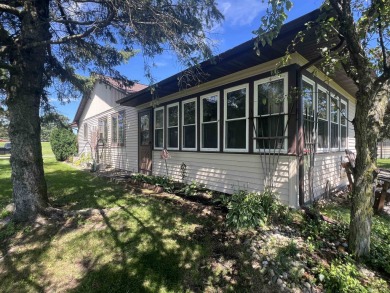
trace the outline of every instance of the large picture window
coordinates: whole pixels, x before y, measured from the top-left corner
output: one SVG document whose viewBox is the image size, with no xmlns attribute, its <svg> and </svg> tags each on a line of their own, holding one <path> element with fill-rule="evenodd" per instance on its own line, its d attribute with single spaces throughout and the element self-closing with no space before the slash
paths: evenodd
<svg viewBox="0 0 390 293">
<path fill-rule="evenodd" d="M 327 92 L 323 89 L 319 87 L 318 92 L 317 111 L 318 115 L 317 120 L 318 118 L 318 148 L 324 150 L 328 148 L 328 132 L 329 134 L 328 127 L 328 121 L 329 121 L 328 117 L 328 113 L 329 107 L 328 105 L 329 101 Z"/>
<path fill-rule="evenodd" d="M 197 124 L 197 103 L 196 99 L 193 99 L 182 102 L 182 150 L 196 150 L 197 142 L 196 126 Z"/>
<path fill-rule="evenodd" d="M 225 117 L 224 149 L 230 151 L 247 151 L 248 149 L 247 145 L 248 137 L 248 85 L 244 85 L 224 90 L 224 119 Z"/>
<path fill-rule="evenodd" d="M 98 120 L 98 121 L 99 139 L 105 143 L 107 142 L 108 136 L 108 128 L 107 117 L 103 117 Z"/>
<path fill-rule="evenodd" d="M 164 108 L 162 107 L 160 108 L 156 108 L 154 111 L 154 146 L 156 149 L 160 149 L 164 148 Z"/>
<path fill-rule="evenodd" d="M 200 100 L 201 102 L 201 150 L 210 150 L 215 151 L 219 150 L 219 93 L 213 93 L 208 95 L 202 96 Z"/>
<path fill-rule="evenodd" d="M 286 139 L 287 133 L 285 133 L 286 117 L 285 113 L 287 112 L 287 75 L 283 73 L 282 77 L 268 78 L 255 82 L 255 102 L 255 149 L 286 149 Z"/>
<path fill-rule="evenodd" d="M 111 127 L 112 131 L 111 136 L 111 140 L 113 145 L 124 146 L 125 144 L 125 111 L 121 111 L 117 113 L 116 113 L 111 116 Z"/>
<path fill-rule="evenodd" d="M 170 149 L 178 149 L 179 135 L 179 108 L 178 103 L 167 106 L 167 116 L 168 114 L 167 121 L 167 133 L 168 131 L 167 148 Z"/>
</svg>

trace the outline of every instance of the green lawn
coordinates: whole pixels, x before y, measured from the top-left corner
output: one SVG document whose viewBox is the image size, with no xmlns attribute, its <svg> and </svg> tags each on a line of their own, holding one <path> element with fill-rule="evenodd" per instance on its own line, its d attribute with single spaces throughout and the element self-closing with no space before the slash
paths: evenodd
<svg viewBox="0 0 390 293">
<path fill-rule="evenodd" d="M 390 159 L 378 159 L 377 162 L 378 167 L 381 168 L 390 169 Z"/>
<path fill-rule="evenodd" d="M 228 291 L 247 290 L 250 285 L 249 279 L 253 277 L 260 281 L 261 276 L 241 257 L 247 253 L 242 243 L 233 240 L 222 243 L 217 234 L 213 234 L 213 230 L 224 229 L 221 219 L 214 213 L 204 214 L 183 200 L 169 196 L 161 198 L 135 194 L 118 185 L 78 170 L 64 163 L 57 162 L 52 158 L 44 158 L 46 176 L 51 204 L 68 211 L 90 210 L 86 212 L 68 216 L 63 220 L 51 220 L 47 225 L 22 227 L 9 224 L 0 230 L 0 292 L 145 292 Z M 0 162 L 0 209 L 10 202 L 11 194 L 10 175 L 8 159 Z"/>
</svg>

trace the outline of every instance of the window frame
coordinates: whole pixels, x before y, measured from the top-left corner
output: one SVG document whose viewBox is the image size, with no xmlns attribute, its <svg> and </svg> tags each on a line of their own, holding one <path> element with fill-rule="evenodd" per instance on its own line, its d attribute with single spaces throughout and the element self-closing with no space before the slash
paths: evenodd
<svg viewBox="0 0 390 293">
<path fill-rule="evenodd" d="M 111 115 L 111 142 L 112 146 L 122 147 L 126 145 L 126 117 L 125 110 L 121 110 Z M 123 139 L 121 142 L 120 137 L 120 131 L 119 122 L 120 116 L 123 120 L 123 124 L 122 135 Z M 116 119 L 116 126 L 114 130 L 113 119 Z M 116 134 L 115 137 L 116 137 L 116 141 L 114 141 L 114 133 Z"/>
<path fill-rule="evenodd" d="M 167 140 L 166 144 L 167 146 L 167 150 L 179 150 L 180 144 L 179 146 L 180 136 L 180 110 L 179 103 L 177 102 L 175 103 L 173 103 L 166 106 L 166 130 Z M 177 147 L 170 147 L 169 144 L 169 129 L 171 129 L 172 128 L 177 128 Z M 169 109 L 176 107 L 177 109 L 177 125 L 175 126 L 169 126 Z"/>
<path fill-rule="evenodd" d="M 102 137 L 104 144 L 107 144 L 108 140 L 108 120 L 107 116 L 103 116 L 105 117 L 100 117 L 98 120 L 98 127 L 99 135 L 98 140 L 102 139 L 101 138 L 101 134 L 103 134 Z M 103 124 L 101 127 L 100 123 L 103 122 Z M 103 131 L 101 132 L 101 128 L 103 128 Z"/>
<path fill-rule="evenodd" d="M 329 152 L 331 148 L 330 147 L 331 142 L 330 141 L 330 91 L 326 90 L 324 87 L 317 83 L 317 89 L 316 108 L 316 112 L 317 118 L 316 116 L 317 124 L 317 129 L 316 133 L 317 139 L 316 147 L 318 152 Z M 318 121 L 319 123 L 319 119 L 326 121 L 323 119 L 318 117 L 319 110 L 318 112 L 319 101 L 318 100 L 320 91 L 321 91 L 327 95 L 327 107 L 326 111 L 327 117 L 327 121 L 326 119 L 328 131 L 327 136 L 328 146 L 325 148 L 320 148 L 319 145 L 319 139 L 318 141 L 319 136 L 318 132 L 319 128 Z"/>
<path fill-rule="evenodd" d="M 84 141 L 88 141 L 89 127 L 88 123 L 84 123 L 83 126 L 83 139 Z"/>
<path fill-rule="evenodd" d="M 339 102 L 340 109 L 339 113 L 340 115 L 339 119 L 340 135 L 340 151 L 342 148 L 347 149 L 348 149 L 348 100 L 346 100 L 340 97 Z M 343 116 L 341 112 L 341 104 L 344 104 L 346 112 L 345 115 L 345 125 L 342 125 L 341 120 L 342 116 Z M 345 127 L 346 128 L 345 137 L 345 145 L 343 148 L 342 144 L 341 127 Z"/>
<path fill-rule="evenodd" d="M 340 130 L 341 132 L 340 121 L 340 97 L 335 94 L 332 92 L 330 92 L 329 95 L 329 134 L 328 132 L 329 138 L 329 150 L 332 151 L 338 151 L 340 150 L 341 140 L 341 135 Z M 336 124 L 338 133 L 337 134 L 337 141 L 338 139 L 337 147 L 332 147 L 332 124 Z M 333 122 L 332 108 L 332 104 L 335 100 L 336 102 L 336 112 L 337 122 Z"/>
<path fill-rule="evenodd" d="M 181 108 L 182 115 L 181 116 L 182 122 L 181 126 L 182 140 L 181 144 L 182 148 L 182 150 L 187 151 L 196 151 L 197 149 L 198 142 L 197 127 L 197 116 L 198 112 L 197 103 L 197 98 L 192 98 L 184 101 L 182 101 Z M 184 145 L 184 127 L 187 126 L 195 126 L 195 147 L 193 148 L 186 148 Z M 185 126 L 184 121 L 185 118 L 184 113 L 184 109 L 185 105 L 189 103 L 193 103 L 194 102 L 195 104 L 195 124 L 186 124 Z"/>
<path fill-rule="evenodd" d="M 217 92 L 213 92 L 200 96 L 200 150 L 203 151 L 209 151 L 216 152 L 220 150 L 220 93 L 218 90 Z M 203 145 L 203 125 L 206 124 L 210 124 L 212 123 L 217 123 L 217 132 L 218 136 L 217 141 L 217 147 L 215 148 L 204 148 Z M 204 122 L 203 119 L 203 99 L 204 99 L 208 98 L 216 96 L 217 98 L 217 119 L 216 121 L 208 122 Z"/>
<path fill-rule="evenodd" d="M 160 150 L 164 149 L 165 143 L 165 110 L 164 106 L 159 107 L 155 108 L 153 114 L 154 114 L 153 125 L 153 148 L 156 150 Z M 159 130 L 162 129 L 163 132 L 162 135 L 163 140 L 162 145 L 161 147 L 157 146 L 156 145 L 156 130 Z M 156 120 L 157 122 L 156 116 L 156 112 L 163 110 L 162 119 L 163 119 L 162 124 L 162 128 L 158 128 L 156 126 Z"/>
<path fill-rule="evenodd" d="M 248 152 L 249 150 L 248 135 L 249 131 L 248 132 L 249 123 L 248 119 L 249 115 L 249 83 L 245 83 L 247 84 L 244 84 L 224 89 L 224 122 L 223 145 L 223 151 L 226 152 Z M 228 148 L 227 145 L 227 132 L 228 128 L 227 126 L 228 122 L 233 121 L 239 121 L 241 120 L 245 120 L 245 148 Z M 239 90 L 243 90 L 241 89 L 245 89 L 245 115 L 244 117 L 229 119 L 227 117 L 227 99 L 228 93 L 230 93 Z"/>
<path fill-rule="evenodd" d="M 282 116 L 284 117 L 283 122 L 283 126 L 285 127 L 288 120 L 288 72 L 276 76 L 272 76 L 265 78 L 260 79 L 253 82 L 254 90 L 253 108 L 254 112 L 254 122 L 256 126 L 257 121 L 260 117 L 258 111 L 258 85 L 281 80 L 283 80 L 283 91 L 284 95 L 283 110 Z M 288 126 L 284 135 L 287 137 L 283 139 L 283 146 L 280 151 L 287 154 L 288 144 Z M 257 148 L 257 141 L 258 140 L 254 139 L 253 144 L 253 150 L 257 152 L 268 152 L 273 149 L 271 148 L 266 149 L 262 148 Z M 269 114 L 261 116 L 267 116 L 278 115 L 280 114 Z M 253 137 L 256 137 L 256 132 L 254 128 L 253 133 Z"/>
</svg>

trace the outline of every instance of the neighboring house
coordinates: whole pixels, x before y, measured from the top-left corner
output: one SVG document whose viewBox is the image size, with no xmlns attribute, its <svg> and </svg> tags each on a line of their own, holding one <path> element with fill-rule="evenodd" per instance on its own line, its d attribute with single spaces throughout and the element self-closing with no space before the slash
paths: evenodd
<svg viewBox="0 0 390 293">
<path fill-rule="evenodd" d="M 126 146 L 123 150 L 128 158 L 114 161 L 115 154 L 111 151 L 112 166 L 129 170 L 158 175 L 166 175 L 166 163 L 161 157 L 161 151 L 166 148 L 171 156 L 167 161 L 169 177 L 180 180 L 184 170 L 188 181 L 196 180 L 211 189 L 229 193 L 242 189 L 250 191 L 261 191 L 270 186 L 280 194 L 281 201 L 291 206 L 299 206 L 309 199 L 309 187 L 308 173 L 310 162 L 309 158 L 315 143 L 317 151 L 314 161 L 313 174 L 313 189 L 315 196 L 319 196 L 328 190 L 347 182 L 346 175 L 340 165 L 344 157 L 344 149 L 354 149 L 354 131 L 351 122 L 355 113 L 355 97 L 356 87 L 342 70 L 336 71 L 334 79 L 330 79 L 309 61 L 319 57 L 315 33 L 311 31 L 306 37 L 304 44 L 299 44 L 286 65 L 279 69 L 279 75 L 272 74 L 295 34 L 304 29 L 307 22 L 316 19 L 319 12 L 315 11 L 284 25 L 278 37 L 271 46 L 263 48 L 259 57 L 253 49 L 253 39 L 200 64 L 203 73 L 198 83 L 194 85 L 178 83 L 184 73 L 179 73 L 160 82 L 153 89 L 147 88 L 123 97 L 109 95 L 113 92 L 107 89 L 104 96 L 113 103 L 107 103 L 106 115 L 122 110 L 126 110 Z M 79 141 L 84 137 L 82 124 L 101 117 L 102 107 L 92 99 L 89 107 L 76 116 L 80 126 Z M 114 107 L 115 102 L 121 105 Z"/>
<path fill-rule="evenodd" d="M 385 139 L 385 140 L 378 142 L 378 158 L 383 159 L 389 159 L 390 157 L 390 141 L 389 139 Z"/>
<path fill-rule="evenodd" d="M 134 171 L 138 171 L 137 152 L 137 147 L 138 143 L 136 135 L 137 131 L 137 112 L 134 108 L 118 105 L 117 101 L 129 94 L 134 93 L 146 87 L 147 86 L 135 83 L 131 88 L 122 88 L 119 83 L 114 80 L 109 78 L 95 82 L 94 88 L 89 97 L 83 97 L 76 113 L 73 124 L 77 124 L 78 130 L 78 147 L 79 157 L 83 154 L 88 154 L 105 167 L 109 167 Z"/>
</svg>

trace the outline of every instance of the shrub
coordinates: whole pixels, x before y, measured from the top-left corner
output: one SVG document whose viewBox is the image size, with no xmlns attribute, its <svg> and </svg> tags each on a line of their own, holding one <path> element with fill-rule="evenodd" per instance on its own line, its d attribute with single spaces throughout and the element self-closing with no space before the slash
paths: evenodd
<svg viewBox="0 0 390 293">
<path fill-rule="evenodd" d="M 267 190 L 262 193 L 249 193 L 246 191 L 239 191 L 230 196 L 224 196 L 222 199 L 222 203 L 226 205 L 228 209 L 228 213 L 226 217 L 227 226 L 238 229 L 241 228 L 251 228 L 266 224 L 277 209 L 280 204 L 277 199 L 275 193 L 270 190 Z"/>
<path fill-rule="evenodd" d="M 76 135 L 70 129 L 66 128 L 54 128 L 50 136 L 50 142 L 52 150 L 55 156 L 57 161 L 64 161 L 69 157 L 77 152 L 77 148 Z"/>
</svg>

